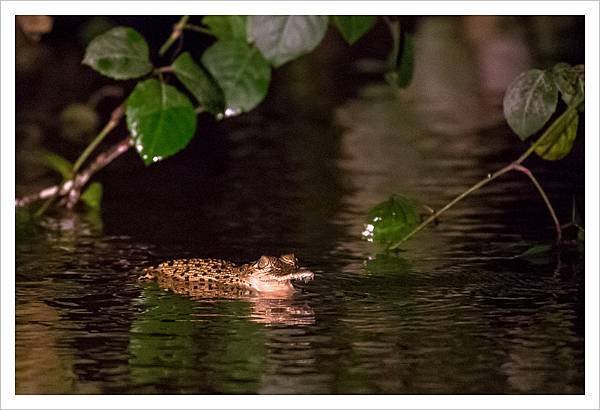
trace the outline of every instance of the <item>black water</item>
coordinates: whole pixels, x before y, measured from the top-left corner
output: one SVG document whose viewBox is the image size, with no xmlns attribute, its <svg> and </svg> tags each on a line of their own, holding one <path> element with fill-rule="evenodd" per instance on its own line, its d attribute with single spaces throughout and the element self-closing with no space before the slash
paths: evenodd
<svg viewBox="0 0 600 410">
<path fill-rule="evenodd" d="M 521 174 L 508 175 L 448 211 L 439 225 L 421 232 L 396 255 L 385 255 L 372 244 L 359 239 L 367 209 L 397 191 L 437 208 L 474 182 L 518 156 L 524 146 L 501 123 L 468 106 L 468 89 L 452 93 L 447 107 L 418 101 L 418 90 L 398 96 L 385 85 L 358 87 L 353 98 L 320 96 L 318 81 L 305 91 L 289 72 L 283 97 L 276 91 L 259 111 L 235 119 L 203 125 L 190 148 L 174 158 L 146 169 L 132 152 L 101 173 L 105 194 L 102 212 L 49 216 L 38 226 L 18 221 L 16 263 L 16 393 L 431 393 L 584 393 L 584 271 L 582 258 L 527 260 L 515 257 L 533 245 L 553 240 L 552 223 L 536 192 Z M 317 277 L 289 299 L 193 300 L 135 281 L 140 268 L 163 260 L 182 257 L 217 257 L 243 263 L 264 254 L 279 254 L 293 252 Z M 572 197 L 583 195 L 583 147 L 577 144 L 574 156 L 560 165 L 529 162 L 557 208 L 561 221 L 570 219 Z"/>
</svg>

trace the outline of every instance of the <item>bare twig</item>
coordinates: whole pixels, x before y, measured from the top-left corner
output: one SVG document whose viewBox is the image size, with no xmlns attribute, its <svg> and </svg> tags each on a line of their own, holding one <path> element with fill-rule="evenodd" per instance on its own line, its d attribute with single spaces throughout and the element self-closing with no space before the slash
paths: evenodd
<svg viewBox="0 0 600 410">
<path fill-rule="evenodd" d="M 63 201 L 67 208 L 71 209 L 75 206 L 79 199 L 83 188 L 94 174 L 103 168 L 119 156 L 128 150 L 131 146 L 131 140 L 129 136 L 127 137 L 107 150 L 97 155 L 96 157 L 84 171 L 80 173 L 74 178 L 73 183 Z"/>
<path fill-rule="evenodd" d="M 64 182 L 64 183 L 46 188 L 37 193 L 16 199 L 15 203 L 16 207 L 23 207 L 38 201 L 54 197 L 59 197 L 64 196 L 63 202 L 70 210 L 74 207 L 80 197 L 82 189 L 93 175 L 129 149 L 131 147 L 130 136 L 127 137 L 107 150 L 101 153 L 84 169 L 73 178 Z"/>
</svg>

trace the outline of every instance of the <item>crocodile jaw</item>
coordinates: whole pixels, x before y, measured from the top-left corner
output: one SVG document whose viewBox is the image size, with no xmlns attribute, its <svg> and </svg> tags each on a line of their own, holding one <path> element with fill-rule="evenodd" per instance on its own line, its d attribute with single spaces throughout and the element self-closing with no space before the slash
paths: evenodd
<svg viewBox="0 0 600 410">
<path fill-rule="evenodd" d="M 261 293 L 284 294 L 288 294 L 294 292 L 294 288 L 289 280 L 279 281 L 281 280 L 262 280 L 256 277 L 250 277 L 247 283 L 252 289 Z"/>
<path fill-rule="evenodd" d="M 290 281 L 295 280 L 301 280 L 308 282 L 314 278 L 314 273 L 306 269 L 301 269 L 288 274 L 263 277 L 257 276 L 249 277 L 247 281 L 248 286 L 257 291 L 262 293 L 285 294 L 292 293 L 295 289 Z"/>
</svg>

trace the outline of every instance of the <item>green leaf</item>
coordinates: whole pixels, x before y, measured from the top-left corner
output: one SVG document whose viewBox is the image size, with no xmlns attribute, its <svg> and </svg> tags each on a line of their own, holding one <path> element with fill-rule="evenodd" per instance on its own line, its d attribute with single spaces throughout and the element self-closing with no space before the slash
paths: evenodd
<svg viewBox="0 0 600 410">
<path fill-rule="evenodd" d="M 92 182 L 82 194 L 80 198 L 86 205 L 88 207 L 92 209 L 99 209 L 101 205 L 102 196 L 103 192 L 102 184 L 98 182 Z"/>
<path fill-rule="evenodd" d="M 537 69 L 533 69 L 519 75 L 511 84 L 508 88 L 505 94 L 503 103 L 504 109 L 504 115 L 510 127 L 523 141 L 543 127 L 555 111 L 558 100 L 558 90 L 552 77 L 552 75 L 545 71 Z"/>
<path fill-rule="evenodd" d="M 133 29 L 128 27 L 116 27 L 93 39 L 88 46 L 82 63 L 88 65 L 102 74 L 111 78 L 121 80 L 140 77 L 150 72 L 153 67 L 149 60 L 149 51 L 147 43 L 141 35 Z"/>
<path fill-rule="evenodd" d="M 339 31 L 348 44 L 353 44 L 372 28 L 376 21 L 376 16 L 332 16 L 333 23 Z"/>
<path fill-rule="evenodd" d="M 531 247 L 526 251 L 517 256 L 535 265 L 545 265 L 550 263 L 552 258 L 553 246 L 545 244 L 541 244 L 539 245 L 535 245 Z"/>
<path fill-rule="evenodd" d="M 266 96 L 271 76 L 271 69 L 268 63 L 257 49 L 240 40 L 226 40 L 217 42 L 204 52 L 202 59 L 202 63 L 217 81 L 225 94 L 226 116 L 234 115 L 251 110 L 259 104 Z"/>
<path fill-rule="evenodd" d="M 127 124 L 132 136 L 136 148 L 146 165 L 153 163 L 178 152 L 186 146 L 194 135 L 196 128 L 196 114 L 194 108 L 189 99 L 175 88 L 160 82 L 154 78 L 139 83 L 128 98 L 126 104 Z"/>
<path fill-rule="evenodd" d="M 563 101 L 568 105 L 578 104 L 580 101 L 584 99 L 585 91 L 585 69 L 583 65 L 578 65 L 573 67 L 566 63 L 558 63 L 552 68 L 551 73 L 556 84 L 561 94 Z"/>
<path fill-rule="evenodd" d="M 51 152 L 44 152 L 42 155 L 42 161 L 44 165 L 60 174 L 65 180 L 71 179 L 72 174 L 73 164 L 59 154 Z"/>
<path fill-rule="evenodd" d="M 560 160 L 570 153 L 575 139 L 577 135 L 578 121 L 578 112 L 574 109 L 568 109 L 563 115 L 556 120 L 548 130 L 540 139 L 535 148 L 535 152 L 541 157 L 546 160 Z"/>
<path fill-rule="evenodd" d="M 328 16 L 312 16 L 301 15 L 297 16 L 248 16 L 247 38 L 249 42 L 253 42 L 261 52 L 276 68 L 287 62 L 311 51 L 318 46 L 326 33 L 328 22 Z"/>
<path fill-rule="evenodd" d="M 231 40 L 236 39 L 245 41 L 246 37 L 246 22 L 247 18 L 246 16 L 232 15 L 227 16 L 214 15 L 210 16 L 206 16 L 202 19 L 202 23 L 207 26 L 214 36 L 221 40 Z"/>
<path fill-rule="evenodd" d="M 420 218 L 418 211 L 418 205 L 415 201 L 397 194 L 391 196 L 388 200 L 377 205 L 369 211 L 366 224 L 362 233 L 363 239 L 370 241 L 374 241 L 388 246 L 401 240 L 419 224 Z"/>
<path fill-rule="evenodd" d="M 205 71 L 202 67 L 196 64 L 188 52 L 184 52 L 172 63 L 172 67 L 177 77 L 194 96 L 202 106 L 208 111 L 214 114 L 219 114 L 223 113 L 225 106 L 224 95 L 221 89 L 209 73 Z"/>
</svg>

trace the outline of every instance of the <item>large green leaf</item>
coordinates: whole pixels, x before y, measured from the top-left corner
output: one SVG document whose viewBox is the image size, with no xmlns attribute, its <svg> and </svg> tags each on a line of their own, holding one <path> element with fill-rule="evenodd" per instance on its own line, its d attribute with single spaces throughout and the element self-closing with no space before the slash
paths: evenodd
<svg viewBox="0 0 600 410">
<path fill-rule="evenodd" d="M 193 106 L 187 97 L 173 87 L 153 79 L 138 83 L 131 95 L 127 99 L 126 108 L 127 124 L 132 136 L 136 148 L 146 165 L 153 163 L 176 153 L 185 147 L 194 135 L 196 128 L 196 115 Z"/>
<path fill-rule="evenodd" d="M 228 116 L 251 110 L 259 104 L 266 96 L 271 76 L 271 69 L 268 63 L 257 49 L 240 40 L 225 40 L 216 42 L 202 55 L 202 63 L 217 81 L 225 94 L 226 114 Z"/>
<path fill-rule="evenodd" d="M 569 109 L 560 117 L 556 121 L 541 138 L 539 142 L 536 146 L 535 151 L 541 158 L 548 160 L 560 160 L 570 153 L 575 139 L 577 135 L 578 121 L 578 111 L 573 108 Z"/>
<path fill-rule="evenodd" d="M 205 16 L 202 21 L 203 24 L 207 26 L 214 36 L 221 40 L 229 40 L 236 39 L 245 41 L 246 37 L 246 22 L 247 18 L 246 16 L 232 15 L 227 15 L 223 16 L 219 15 L 214 15 L 210 16 Z"/>
<path fill-rule="evenodd" d="M 374 241 L 388 246 L 401 240 L 419 224 L 420 220 L 417 203 L 410 199 L 394 193 L 388 200 L 377 205 L 369 211 L 367 218 L 367 222 L 362 233 L 363 238 L 369 241 Z"/>
<path fill-rule="evenodd" d="M 376 21 L 376 16 L 332 16 L 333 23 L 339 31 L 344 39 L 350 44 L 353 44 L 372 28 Z"/>
<path fill-rule="evenodd" d="M 503 104 L 505 117 L 509 125 L 512 129 L 522 140 L 526 140 L 530 136 L 541 129 L 545 125 L 556 109 L 558 98 L 558 90 L 552 77 L 552 75 L 545 71 L 537 69 L 532 69 L 518 76 L 511 84 L 505 94 Z"/>
<path fill-rule="evenodd" d="M 172 67 L 177 77 L 194 96 L 202 106 L 208 111 L 214 114 L 222 114 L 225 108 L 224 96 L 223 92 L 213 78 L 200 66 L 195 63 L 188 52 L 184 52 L 172 63 Z"/>
<path fill-rule="evenodd" d="M 585 88 L 584 84 L 585 80 L 585 70 L 583 65 L 578 65 L 573 67 L 566 63 L 558 63 L 553 67 L 551 71 L 554 80 L 561 94 L 563 101 L 568 105 L 578 104 L 580 101 L 584 99 Z"/>
<path fill-rule="evenodd" d="M 150 72 L 153 67 L 149 60 L 149 51 L 147 43 L 141 35 L 133 29 L 128 27 L 116 27 L 93 39 L 88 46 L 82 63 L 88 65 L 102 74 L 111 78 L 121 80 L 135 78 L 142 76 Z"/>
<path fill-rule="evenodd" d="M 328 22 L 328 16 L 248 16 L 248 41 L 254 42 L 263 55 L 277 68 L 287 62 L 313 50 L 321 41 L 326 33 Z"/>
</svg>

